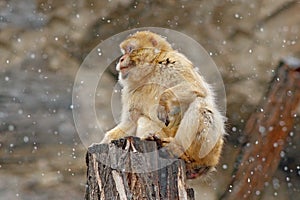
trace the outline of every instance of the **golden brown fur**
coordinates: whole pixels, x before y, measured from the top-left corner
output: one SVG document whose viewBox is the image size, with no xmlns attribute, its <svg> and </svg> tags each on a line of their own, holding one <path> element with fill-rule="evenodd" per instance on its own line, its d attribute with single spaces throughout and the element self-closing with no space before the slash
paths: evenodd
<svg viewBox="0 0 300 200">
<path fill-rule="evenodd" d="M 223 143 L 223 135 L 225 134 L 223 117 L 218 110 L 215 104 L 212 92 L 209 85 L 205 81 L 195 70 L 193 64 L 183 55 L 172 49 L 171 45 L 163 38 L 156 34 L 146 31 L 142 31 L 130 36 L 123 42 L 120 45 L 123 55 L 116 67 L 119 72 L 119 80 L 123 86 L 122 97 L 122 110 L 121 123 L 107 133 L 102 142 L 109 142 L 114 139 L 118 139 L 125 136 L 134 135 L 147 139 L 157 137 L 161 139 L 166 147 L 176 155 L 185 160 L 187 167 L 187 178 L 195 178 L 206 172 L 211 170 L 218 163 Z"/>
</svg>

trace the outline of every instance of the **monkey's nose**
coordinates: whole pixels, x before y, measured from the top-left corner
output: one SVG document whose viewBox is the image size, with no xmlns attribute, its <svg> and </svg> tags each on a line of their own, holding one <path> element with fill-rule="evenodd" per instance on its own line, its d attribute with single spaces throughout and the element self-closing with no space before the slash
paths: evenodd
<svg viewBox="0 0 300 200">
<path fill-rule="evenodd" d="M 120 63 L 126 62 L 128 55 L 126 54 L 124 54 L 119 60 Z"/>
</svg>

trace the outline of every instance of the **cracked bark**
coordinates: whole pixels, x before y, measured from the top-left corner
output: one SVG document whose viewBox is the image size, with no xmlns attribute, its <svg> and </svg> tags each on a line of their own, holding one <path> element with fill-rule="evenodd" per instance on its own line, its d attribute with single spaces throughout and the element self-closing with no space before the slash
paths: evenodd
<svg viewBox="0 0 300 200">
<path fill-rule="evenodd" d="M 118 199 L 122 200 L 129 199 L 135 200 L 142 199 L 163 199 L 168 200 L 185 199 L 190 200 L 194 199 L 194 193 L 192 189 L 186 188 L 185 179 L 185 166 L 183 160 L 175 160 L 165 167 L 160 156 L 167 154 L 162 151 L 156 151 L 157 149 L 156 142 L 150 141 L 143 141 L 134 137 L 128 137 L 128 138 L 117 140 L 110 144 L 98 144 L 91 146 L 88 150 L 86 159 L 87 167 L 87 185 L 85 199 L 92 200 Z"/>
</svg>

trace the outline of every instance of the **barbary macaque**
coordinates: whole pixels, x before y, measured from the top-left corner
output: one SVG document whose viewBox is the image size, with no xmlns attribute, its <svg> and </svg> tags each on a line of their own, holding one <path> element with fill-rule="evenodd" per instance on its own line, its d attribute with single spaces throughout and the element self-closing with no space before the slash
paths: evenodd
<svg viewBox="0 0 300 200">
<path fill-rule="evenodd" d="M 113 140 L 128 136 L 136 136 L 146 139 L 160 139 L 165 147 L 175 155 L 182 159 L 186 162 L 187 174 L 187 178 L 191 179 L 196 178 L 212 170 L 218 163 L 223 143 L 223 137 L 225 133 L 224 124 L 224 118 L 218 109 L 215 103 L 213 91 L 204 79 L 196 70 L 192 63 L 184 55 L 173 49 L 166 39 L 157 34 L 147 31 L 141 31 L 131 35 L 119 45 L 123 54 L 116 67 L 119 72 L 119 80 L 123 87 L 122 94 L 122 107 L 121 122 L 114 128 L 106 133 L 102 143 L 107 143 Z"/>
</svg>

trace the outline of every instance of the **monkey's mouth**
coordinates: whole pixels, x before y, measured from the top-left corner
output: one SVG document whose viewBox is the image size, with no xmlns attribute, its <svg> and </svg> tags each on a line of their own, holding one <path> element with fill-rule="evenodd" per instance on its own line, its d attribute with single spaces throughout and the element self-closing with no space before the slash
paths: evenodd
<svg viewBox="0 0 300 200">
<path fill-rule="evenodd" d="M 123 72 L 121 71 L 125 71 L 130 67 L 126 66 L 120 66 L 120 71 Z"/>
<path fill-rule="evenodd" d="M 120 72 L 122 76 L 123 80 L 124 79 L 128 76 L 129 70 L 129 66 L 120 66 Z"/>
</svg>

